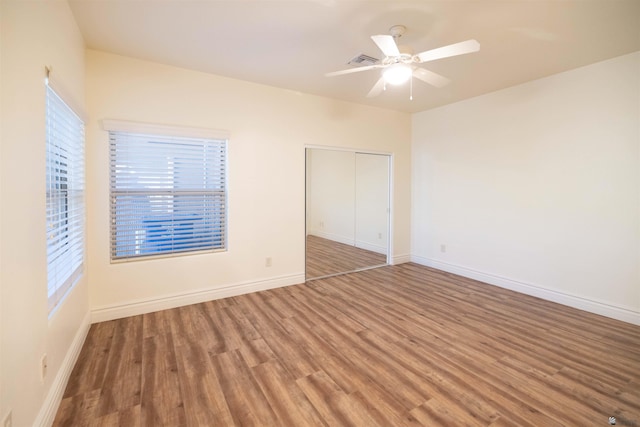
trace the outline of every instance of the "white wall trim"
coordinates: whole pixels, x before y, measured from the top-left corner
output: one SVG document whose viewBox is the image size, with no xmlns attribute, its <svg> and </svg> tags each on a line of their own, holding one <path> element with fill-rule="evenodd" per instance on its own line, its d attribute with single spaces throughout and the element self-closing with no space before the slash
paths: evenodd
<svg viewBox="0 0 640 427">
<path fill-rule="evenodd" d="M 308 149 L 315 149 L 335 151 L 342 151 L 355 153 L 368 154 L 383 155 L 392 156 L 393 152 L 388 151 L 374 150 L 367 148 L 344 147 L 340 146 L 319 145 L 309 144 L 304 144 L 305 152 L 307 148 Z"/>
<path fill-rule="evenodd" d="M 350 237 L 345 237 L 337 234 L 329 233 L 317 230 L 310 230 L 307 235 L 312 235 L 318 237 L 330 240 L 336 242 L 363 249 L 386 255 L 387 249 L 385 246 L 377 245 L 373 244 L 360 240 L 356 240 Z"/>
<path fill-rule="evenodd" d="M 91 322 L 95 323 L 158 311 L 218 299 L 297 284 L 304 283 L 305 277 L 304 273 L 275 277 L 263 280 L 245 282 L 191 292 L 177 294 L 156 298 L 134 301 L 126 303 L 100 307 L 91 310 Z"/>
<path fill-rule="evenodd" d="M 397 265 L 410 262 L 413 260 L 409 254 L 403 254 L 401 255 L 396 255 L 391 257 L 390 265 Z"/>
<path fill-rule="evenodd" d="M 144 123 L 119 120 L 104 119 L 102 122 L 102 129 L 106 131 L 126 132 L 135 133 L 156 135 L 165 136 L 187 137 L 194 138 L 207 138 L 228 140 L 230 136 L 230 131 L 213 129 L 169 125 Z"/>
<path fill-rule="evenodd" d="M 374 244 L 360 240 L 356 240 L 355 245 L 355 247 L 366 250 L 374 252 L 385 255 L 387 254 L 387 249 L 385 246 L 379 245 Z"/>
<path fill-rule="evenodd" d="M 317 230 L 310 230 L 308 234 L 318 237 L 330 240 L 352 246 L 355 246 L 355 239 L 352 237 L 347 237 L 333 233 L 329 233 Z"/>
<path fill-rule="evenodd" d="M 521 282 L 489 273 L 479 271 L 465 267 L 411 254 L 411 261 L 416 263 L 487 283 L 493 285 L 575 308 L 596 314 L 619 320 L 640 326 L 640 312 L 627 308 L 613 305 L 603 302 L 544 288 L 539 286 Z"/>
<path fill-rule="evenodd" d="M 42 405 L 33 426 L 51 426 L 53 423 L 65 390 L 72 371 L 80 354 L 82 348 L 89 331 L 91 315 L 88 311 L 85 317 L 84 317 L 78 330 L 56 376 Z"/>
</svg>

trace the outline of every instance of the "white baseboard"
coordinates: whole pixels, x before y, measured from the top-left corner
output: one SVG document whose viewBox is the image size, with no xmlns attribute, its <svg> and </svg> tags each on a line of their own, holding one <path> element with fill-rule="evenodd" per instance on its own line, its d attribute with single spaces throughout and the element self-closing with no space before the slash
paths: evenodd
<svg viewBox="0 0 640 427">
<path fill-rule="evenodd" d="M 366 242 L 359 240 L 358 239 L 355 243 L 355 247 L 366 250 L 374 252 L 381 254 L 386 255 L 387 251 L 386 247 Z"/>
<path fill-rule="evenodd" d="M 514 280 L 489 273 L 474 270 L 469 268 L 440 261 L 424 257 L 412 255 L 410 260 L 416 263 L 487 283 L 493 285 L 561 304 L 596 314 L 633 324 L 640 325 L 640 313 L 629 308 L 612 305 L 607 303 L 569 294 Z"/>
<path fill-rule="evenodd" d="M 308 233 L 308 234 L 348 245 L 382 254 L 386 254 L 387 250 L 386 247 L 370 243 L 360 240 L 356 240 L 352 238 L 330 233 L 315 230 Z"/>
<path fill-rule="evenodd" d="M 396 265 L 411 262 L 412 260 L 411 256 L 408 254 L 404 254 L 402 255 L 396 255 L 391 257 L 391 265 Z"/>
<path fill-rule="evenodd" d="M 323 231 L 314 230 L 308 234 L 341 243 L 353 246 L 355 245 L 355 239 L 351 237 L 348 237 L 336 234 L 323 232 Z"/>
<path fill-rule="evenodd" d="M 293 275 L 281 276 L 257 281 L 245 282 L 191 292 L 177 294 L 146 300 L 139 300 L 126 303 L 100 307 L 91 311 L 91 322 L 95 323 L 148 313 L 218 299 L 297 284 L 304 283 L 306 276 L 302 273 Z"/>
<path fill-rule="evenodd" d="M 78 358 L 90 328 L 90 313 L 87 313 L 82 322 L 76 334 L 68 351 L 43 403 L 36 419 L 33 425 L 36 426 L 47 427 L 52 425 L 72 371 Z"/>
</svg>

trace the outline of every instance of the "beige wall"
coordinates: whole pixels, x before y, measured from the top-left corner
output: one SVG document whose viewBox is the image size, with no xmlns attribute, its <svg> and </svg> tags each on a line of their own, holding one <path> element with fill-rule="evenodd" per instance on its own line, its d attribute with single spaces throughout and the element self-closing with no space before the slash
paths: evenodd
<svg viewBox="0 0 640 427">
<path fill-rule="evenodd" d="M 640 53 L 637 52 L 443 107 L 413 115 L 412 154 L 413 170 L 412 257 L 415 261 L 636 323 L 640 321 Z"/>
<path fill-rule="evenodd" d="M 81 280 L 56 312 L 48 319 L 45 219 L 45 66 L 50 66 L 59 88 L 70 102 L 80 106 L 84 105 L 84 46 L 82 38 L 66 2 L 54 1 L 3 1 L 1 5 L 1 84 L 0 209 L 0 257 L 2 264 L 0 272 L 1 314 L 0 355 L 0 420 L 12 410 L 14 426 L 30 426 L 47 418 L 40 411 L 51 407 L 51 401 L 61 383 L 64 388 L 64 377 L 70 364 L 65 362 L 81 342 L 88 325 L 89 302 L 86 275 Z M 40 359 L 45 352 L 48 356 L 48 373 L 43 382 L 40 377 Z"/>
<path fill-rule="evenodd" d="M 338 101 L 90 50 L 87 54 L 87 104 L 90 116 L 87 134 L 88 147 L 87 158 L 89 205 L 89 260 L 91 305 L 97 320 L 261 288 L 301 282 L 304 276 L 305 213 L 305 145 L 348 147 L 395 153 L 394 253 L 407 257 L 409 253 L 410 183 L 410 115 Z M 99 127 L 102 119 L 111 119 L 227 130 L 231 133 L 229 148 L 229 248 L 228 252 L 114 264 L 109 262 L 109 205 L 108 134 Z M 265 257 L 272 257 L 273 267 L 265 267 Z"/>
</svg>

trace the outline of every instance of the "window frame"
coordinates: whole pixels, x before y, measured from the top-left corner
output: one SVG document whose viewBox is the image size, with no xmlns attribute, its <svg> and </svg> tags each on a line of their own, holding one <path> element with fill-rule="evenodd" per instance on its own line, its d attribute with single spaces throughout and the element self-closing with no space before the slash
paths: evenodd
<svg viewBox="0 0 640 427">
<path fill-rule="evenodd" d="M 110 156 L 109 163 L 110 250 L 110 260 L 112 264 L 228 251 L 228 194 L 227 185 L 229 132 L 219 130 L 147 124 L 110 120 L 103 120 L 103 129 L 108 132 Z M 216 174 L 218 180 L 212 178 L 214 188 L 205 187 L 200 191 L 191 191 L 180 187 L 178 179 L 173 177 L 170 186 L 161 188 L 137 187 L 129 181 L 117 181 L 116 176 L 122 166 L 135 167 L 146 160 L 122 164 L 123 158 L 117 158 L 122 163 L 116 166 L 116 150 L 128 142 L 150 146 L 154 144 L 202 145 L 204 151 L 210 148 L 215 154 L 205 163 L 207 157 L 203 153 L 202 168 L 203 177 Z M 133 228 L 143 236 L 141 243 L 130 234 L 118 242 L 118 237 L 124 228 L 122 224 L 123 210 L 130 208 L 134 211 Z M 160 231 L 154 229 L 156 241 L 167 240 L 172 242 L 162 249 L 148 249 L 153 247 L 148 226 L 142 223 L 158 221 L 166 227 Z M 139 203 L 150 204 L 154 197 L 168 213 L 159 209 L 139 210 Z M 178 224 L 180 215 L 200 216 L 201 222 L 184 225 Z M 190 202 L 175 202 L 181 198 L 195 197 L 203 203 L 194 205 Z M 179 236 L 186 234 L 184 226 L 189 228 L 194 236 L 198 232 L 205 233 L 192 238 Z M 117 204 L 119 196 L 123 201 L 127 197 L 141 199 Z M 194 247 L 199 241 L 211 246 L 200 248 Z M 169 217 L 163 221 L 154 219 L 154 215 Z M 167 179 L 174 174 L 168 170 L 162 177 Z M 166 154 L 165 160 L 170 164 L 170 154 Z M 191 212 L 184 207 L 196 206 Z M 180 207 L 167 208 L 174 203 Z M 187 246 L 179 248 L 180 243 Z"/>
<path fill-rule="evenodd" d="M 47 292 L 48 312 L 50 317 L 64 300 L 66 296 L 82 276 L 84 268 L 86 244 L 85 221 L 86 212 L 85 193 L 85 126 L 84 121 L 46 79 L 45 84 L 45 151 L 46 157 L 45 182 L 45 203 L 47 278 Z"/>
</svg>

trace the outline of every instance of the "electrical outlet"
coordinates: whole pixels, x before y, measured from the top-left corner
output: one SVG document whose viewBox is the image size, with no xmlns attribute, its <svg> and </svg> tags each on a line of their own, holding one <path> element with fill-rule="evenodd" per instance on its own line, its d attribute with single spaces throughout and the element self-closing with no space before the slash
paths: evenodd
<svg viewBox="0 0 640 427">
<path fill-rule="evenodd" d="M 447 252 L 446 251 L 446 246 L 445 244 L 441 244 L 440 247 L 440 251 L 443 253 Z"/>
<path fill-rule="evenodd" d="M 47 356 L 48 355 L 44 354 L 41 359 L 41 378 L 44 382 L 45 377 L 46 379 L 48 364 L 47 360 Z"/>
<path fill-rule="evenodd" d="M 12 412 L 10 411 L 5 418 L 3 423 L 3 427 L 12 427 Z"/>
<path fill-rule="evenodd" d="M 378 239 L 382 239 L 382 233 L 378 233 Z"/>
<path fill-rule="evenodd" d="M 324 227 L 324 223 L 325 222 L 321 221 L 319 223 L 320 228 L 323 229 Z"/>
<path fill-rule="evenodd" d="M 271 257 L 267 257 L 265 260 L 265 266 L 267 267 L 271 267 L 272 265 L 272 259 Z"/>
</svg>

